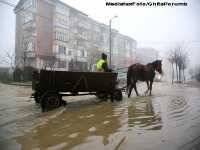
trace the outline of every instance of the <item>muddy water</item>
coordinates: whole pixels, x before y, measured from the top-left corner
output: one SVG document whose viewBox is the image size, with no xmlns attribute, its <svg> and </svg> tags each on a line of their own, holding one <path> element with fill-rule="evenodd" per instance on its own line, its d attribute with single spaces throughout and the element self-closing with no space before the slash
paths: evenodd
<svg viewBox="0 0 200 150">
<path fill-rule="evenodd" d="M 109 150 L 113 149 L 130 150 L 177 150 L 200 149 L 200 88 L 186 85 L 173 85 L 162 83 L 154 83 L 153 88 L 153 95 L 149 96 L 144 94 L 146 87 L 144 83 L 138 86 L 140 97 L 136 97 L 136 95 L 133 91 L 131 98 L 124 97 L 123 101 L 119 102 L 100 102 L 95 96 L 75 97 L 69 97 L 65 99 L 69 102 L 67 106 L 45 113 L 41 113 L 40 106 L 31 101 L 27 103 L 27 99 L 31 90 L 27 88 L 19 88 L 8 86 L 2 88 L 2 90 L 7 88 L 11 90 L 8 95 L 0 91 L 1 104 L 0 107 L 0 115 L 1 119 L 0 124 L 1 137 L 0 144 L 0 149 L 73 149 L 77 150 L 90 149 Z M 7 99 L 9 103 L 5 101 Z"/>
</svg>

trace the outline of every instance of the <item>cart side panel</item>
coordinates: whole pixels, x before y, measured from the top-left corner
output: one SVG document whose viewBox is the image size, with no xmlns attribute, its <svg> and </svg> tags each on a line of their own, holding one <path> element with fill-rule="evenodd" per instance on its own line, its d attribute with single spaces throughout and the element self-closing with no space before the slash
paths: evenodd
<svg viewBox="0 0 200 150">
<path fill-rule="evenodd" d="M 91 72 L 81 72 L 53 71 L 42 70 L 40 74 L 40 78 L 39 83 L 36 87 L 42 93 L 49 90 L 55 90 L 61 92 L 95 92 L 104 93 L 112 90 L 115 88 L 115 84 L 117 76 L 117 73 L 111 73 Z"/>
</svg>

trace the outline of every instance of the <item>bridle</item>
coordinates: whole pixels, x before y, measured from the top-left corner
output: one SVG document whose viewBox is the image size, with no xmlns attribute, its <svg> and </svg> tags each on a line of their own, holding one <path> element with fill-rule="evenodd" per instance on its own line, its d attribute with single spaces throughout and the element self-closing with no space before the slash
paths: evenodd
<svg viewBox="0 0 200 150">
<path fill-rule="evenodd" d="M 155 69 L 155 70 L 159 72 L 161 70 L 161 66 L 162 65 L 158 64 Z"/>
</svg>

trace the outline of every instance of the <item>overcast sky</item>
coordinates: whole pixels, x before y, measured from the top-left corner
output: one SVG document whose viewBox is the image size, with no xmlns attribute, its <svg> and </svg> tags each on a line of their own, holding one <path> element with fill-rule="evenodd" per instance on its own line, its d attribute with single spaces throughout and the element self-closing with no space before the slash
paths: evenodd
<svg viewBox="0 0 200 150">
<path fill-rule="evenodd" d="M 149 1 L 141 0 L 136 0 L 132 1 L 124 0 L 60 0 L 65 3 L 87 14 L 91 18 L 98 21 L 103 23 L 109 25 L 109 19 L 116 15 L 119 17 L 112 20 L 112 27 L 119 31 L 122 34 L 127 35 L 134 39 L 138 42 L 138 47 L 152 47 L 160 51 L 161 55 L 169 48 L 172 42 L 177 42 L 185 41 L 188 45 L 191 52 L 191 61 L 192 65 L 200 64 L 200 58 L 199 60 L 200 50 L 200 0 L 147 0 Z M 0 3 L 0 21 L 1 19 L 0 28 L 0 54 L 3 54 L 5 50 L 12 50 L 11 45 L 14 45 L 15 27 L 15 15 L 13 11 L 13 7 L 8 6 L 4 4 Z M 186 2 L 188 6 L 106 6 L 106 2 L 172 2 Z M 4 0 L 15 5 L 18 3 L 18 0 Z"/>
</svg>

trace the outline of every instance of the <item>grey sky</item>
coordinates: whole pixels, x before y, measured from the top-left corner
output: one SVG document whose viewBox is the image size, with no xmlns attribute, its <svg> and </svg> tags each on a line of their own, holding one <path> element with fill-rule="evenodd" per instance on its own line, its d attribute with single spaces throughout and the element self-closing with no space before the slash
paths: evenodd
<svg viewBox="0 0 200 150">
<path fill-rule="evenodd" d="M 191 51 L 192 64 L 200 64 L 200 58 L 199 60 L 200 50 L 200 0 L 153 0 L 147 1 L 143 0 L 125 1 L 126 2 L 186 2 L 188 6 L 121 6 L 106 6 L 106 2 L 125 2 L 121 0 L 60 0 L 65 3 L 85 13 L 90 17 L 102 23 L 109 24 L 109 19 L 116 15 L 119 17 L 112 20 L 112 27 L 119 31 L 122 34 L 128 35 L 134 39 L 138 42 L 138 47 L 152 47 L 158 50 L 162 53 L 171 45 L 171 42 L 178 41 L 186 41 Z M 14 42 L 15 31 L 15 16 L 13 11 L 13 7 L 8 6 L 4 4 L 0 3 L 0 21 L 1 19 L 0 28 L 0 54 L 3 54 L 5 50 L 12 49 L 11 46 Z M 18 2 L 18 0 L 6 0 L 6 1 L 16 5 Z"/>
</svg>

